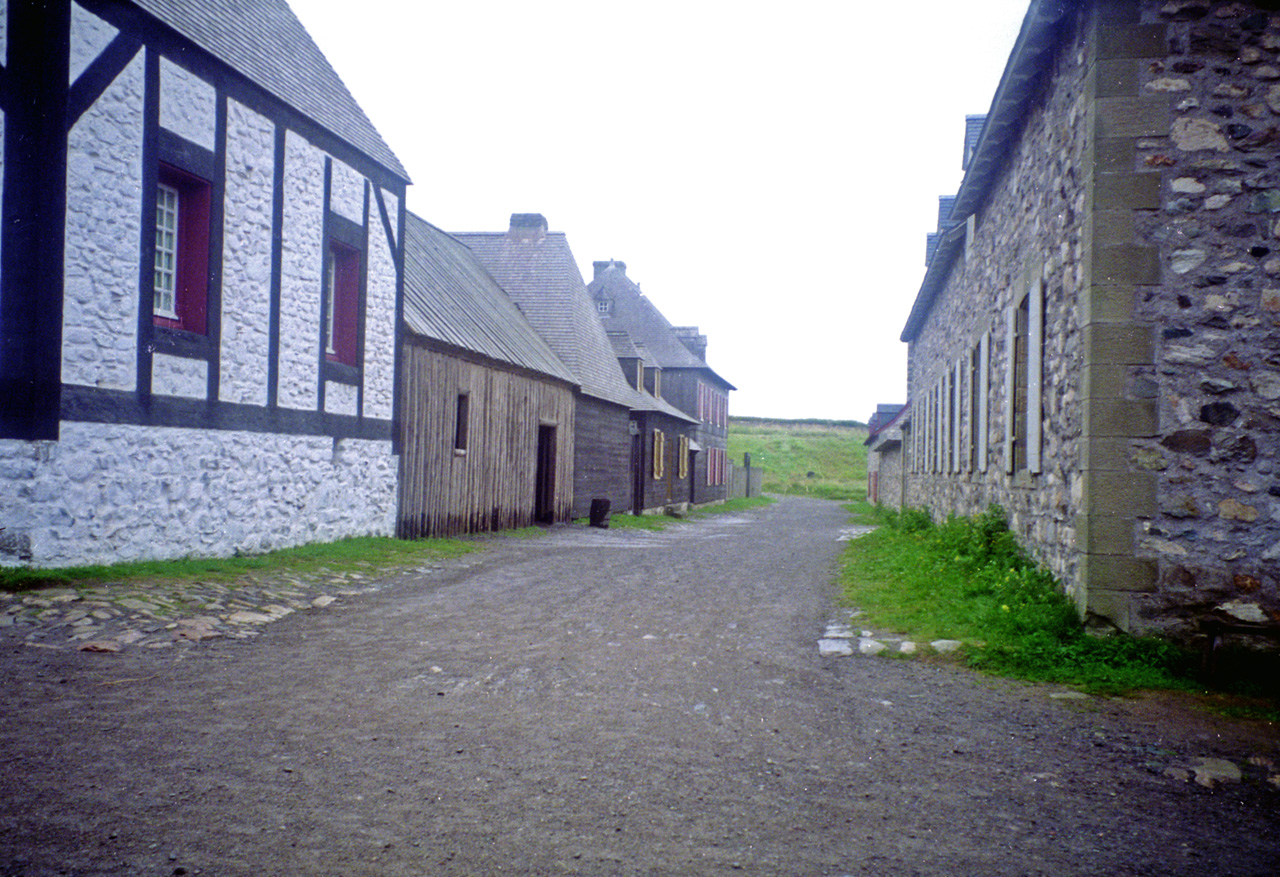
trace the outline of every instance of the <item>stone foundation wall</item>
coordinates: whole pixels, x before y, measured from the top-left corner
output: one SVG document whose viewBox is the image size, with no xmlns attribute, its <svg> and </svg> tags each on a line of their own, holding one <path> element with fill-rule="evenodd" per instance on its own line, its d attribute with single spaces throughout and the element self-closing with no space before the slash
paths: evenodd
<svg viewBox="0 0 1280 877">
<path fill-rule="evenodd" d="M 63 422 L 60 442 L 0 441 L 0 480 L 7 485 L 0 493 L 0 565 L 30 565 L 46 567 L 258 552 L 361 535 L 392 535 L 394 528 L 398 458 L 391 454 L 390 442 L 193 429 L 172 429 Z"/>
<path fill-rule="evenodd" d="M 1135 302 L 1137 320 L 1156 326 L 1153 364 L 1133 378 L 1158 385 L 1158 427 L 1153 436 L 1130 443 L 1134 469 L 1155 475 L 1157 507 L 1135 534 L 1138 555 L 1156 561 L 1155 589 L 1141 596 L 1138 612 L 1156 626 L 1180 625 L 1217 606 L 1246 618 L 1280 620 L 1280 482 L 1276 468 L 1280 444 L 1280 14 L 1249 3 L 1177 0 L 1143 5 L 1142 23 L 1162 30 L 1168 54 L 1139 68 L 1140 94 L 1164 96 L 1172 107 L 1168 127 L 1135 143 L 1135 167 L 1159 179 L 1158 205 L 1137 217 L 1137 238 L 1159 251 L 1159 291 Z"/>
</svg>

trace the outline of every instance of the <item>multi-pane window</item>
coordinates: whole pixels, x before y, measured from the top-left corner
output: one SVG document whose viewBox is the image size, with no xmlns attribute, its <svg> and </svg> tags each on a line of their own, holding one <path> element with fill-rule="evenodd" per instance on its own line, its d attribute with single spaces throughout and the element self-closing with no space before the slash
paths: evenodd
<svg viewBox="0 0 1280 877">
<path fill-rule="evenodd" d="M 153 279 L 152 318 L 157 326 L 205 335 L 209 284 L 209 250 L 211 190 L 207 181 L 163 162 L 158 169 L 155 199 L 155 238 L 152 269 Z"/>
<path fill-rule="evenodd" d="M 180 194 L 177 189 L 162 183 L 157 186 L 156 228 L 153 315 L 177 320 L 177 285 L 179 214 Z"/>
<path fill-rule="evenodd" d="M 678 447 L 677 476 L 682 479 L 688 477 L 688 461 L 690 449 L 690 441 L 688 436 L 679 436 Z"/>
<path fill-rule="evenodd" d="M 661 479 L 665 473 L 665 434 L 659 430 L 655 430 L 653 434 L 653 444 L 652 448 L 653 456 L 653 461 L 652 470 L 654 479 Z"/>
</svg>

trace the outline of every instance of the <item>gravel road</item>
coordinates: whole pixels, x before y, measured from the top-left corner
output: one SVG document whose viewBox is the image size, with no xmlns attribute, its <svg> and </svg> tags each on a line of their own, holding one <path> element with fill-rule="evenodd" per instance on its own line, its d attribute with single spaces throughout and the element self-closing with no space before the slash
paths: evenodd
<svg viewBox="0 0 1280 877">
<path fill-rule="evenodd" d="M 497 538 L 485 551 L 262 626 L 257 638 L 181 641 L 173 648 L 96 653 L 28 646 L 12 627 L 0 631 L 0 875 L 433 875 L 440 874 L 1075 875 L 1280 874 L 1280 790 L 1271 783 L 1280 743 L 1264 729 L 1229 723 L 1168 700 L 1059 699 L 1060 690 L 991 680 L 936 662 L 875 657 L 819 657 L 817 641 L 841 614 L 832 583 L 846 514 L 834 503 L 786 498 L 764 510 L 679 524 L 658 533 L 561 527 L 534 539 Z M 1240 770 L 1240 781 L 1212 784 L 1205 759 L 1221 759 Z"/>
</svg>

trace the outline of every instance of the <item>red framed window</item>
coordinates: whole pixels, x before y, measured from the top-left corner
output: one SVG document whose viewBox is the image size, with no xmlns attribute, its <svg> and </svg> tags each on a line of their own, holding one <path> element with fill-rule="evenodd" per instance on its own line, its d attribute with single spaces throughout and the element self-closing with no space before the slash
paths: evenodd
<svg viewBox="0 0 1280 877">
<path fill-rule="evenodd" d="M 156 231 L 154 254 L 153 317 L 155 325 L 200 334 L 206 334 L 208 298 L 210 182 L 161 162 L 159 166 L 156 196 Z"/>
<path fill-rule="evenodd" d="M 332 240 L 328 249 L 327 272 L 325 283 L 325 316 L 324 339 L 326 357 L 331 361 L 353 366 L 357 365 L 357 327 L 361 251 Z"/>
<path fill-rule="evenodd" d="M 707 485 L 719 485 L 724 483 L 726 467 L 726 450 L 717 448 L 710 448 L 707 463 Z"/>
</svg>

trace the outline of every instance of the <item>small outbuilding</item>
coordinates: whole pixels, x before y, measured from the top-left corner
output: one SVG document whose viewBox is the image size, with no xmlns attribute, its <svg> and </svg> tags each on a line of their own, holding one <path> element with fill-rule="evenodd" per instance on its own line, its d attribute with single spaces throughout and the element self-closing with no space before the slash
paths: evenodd
<svg viewBox="0 0 1280 877">
<path fill-rule="evenodd" d="M 464 244 L 410 212 L 406 220 L 404 329 L 400 383 L 402 421 L 398 535 L 407 538 L 443 536 L 568 521 L 572 504 L 576 379 Z"/>
</svg>

